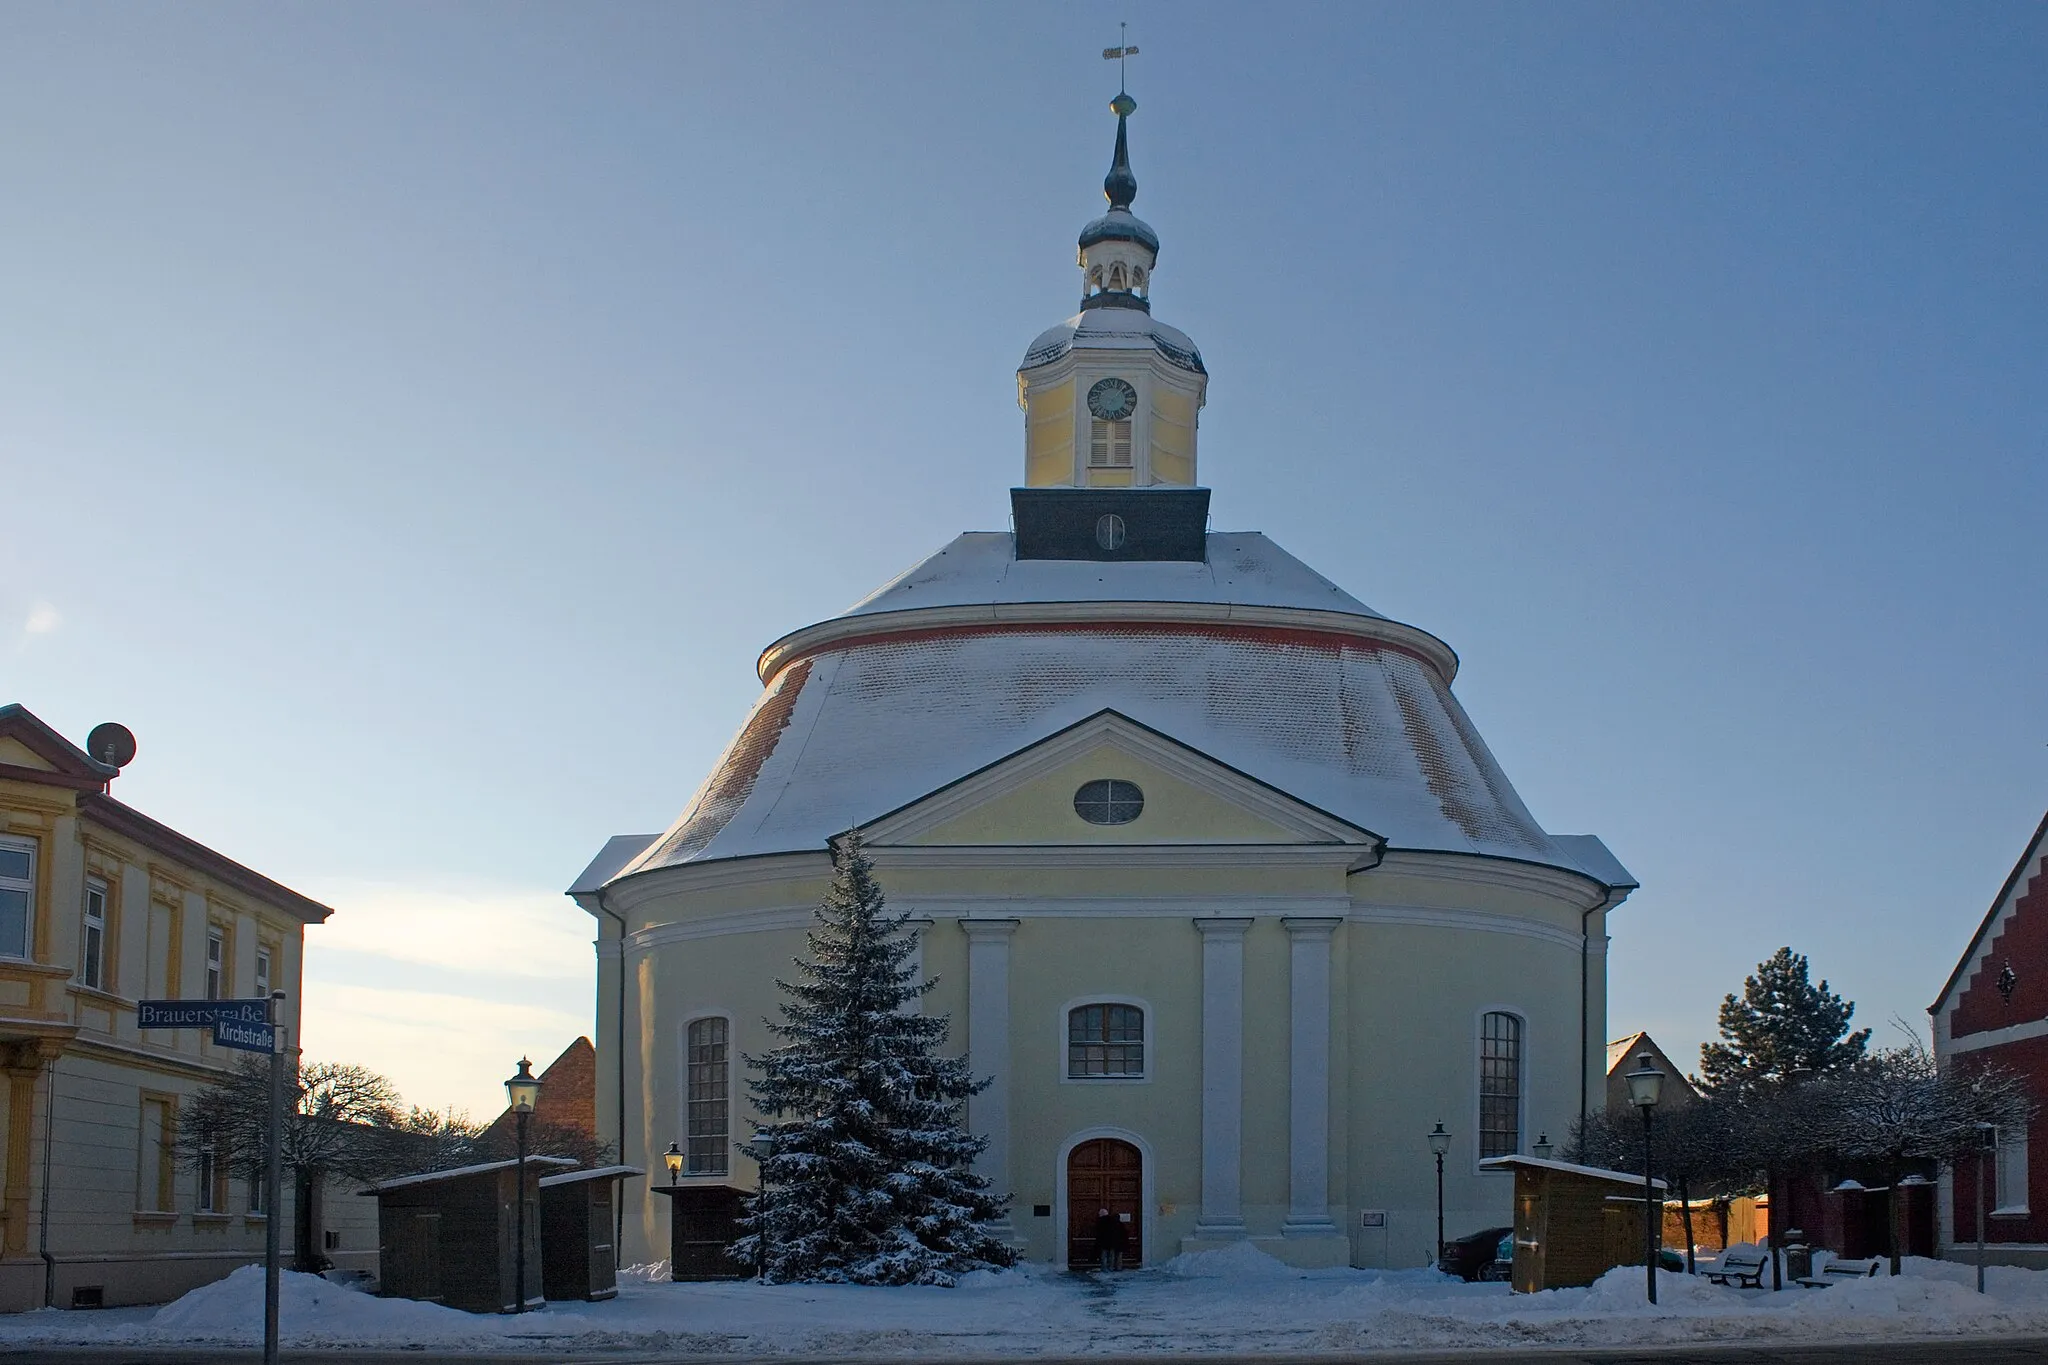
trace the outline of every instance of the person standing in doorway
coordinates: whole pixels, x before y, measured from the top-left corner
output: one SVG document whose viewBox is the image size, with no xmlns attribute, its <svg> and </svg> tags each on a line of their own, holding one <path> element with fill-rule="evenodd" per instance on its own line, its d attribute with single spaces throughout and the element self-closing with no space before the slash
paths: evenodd
<svg viewBox="0 0 2048 1365">
<path fill-rule="evenodd" d="M 1123 1250 L 1126 1244 L 1127 1234 L 1122 1220 L 1105 1207 L 1100 1209 L 1096 1222 L 1095 1237 L 1100 1269 L 1105 1272 L 1120 1270 Z"/>
</svg>

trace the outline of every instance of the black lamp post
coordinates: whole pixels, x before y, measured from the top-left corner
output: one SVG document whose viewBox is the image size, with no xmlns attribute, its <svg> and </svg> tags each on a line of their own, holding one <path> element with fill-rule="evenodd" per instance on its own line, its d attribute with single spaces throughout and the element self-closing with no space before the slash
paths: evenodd
<svg viewBox="0 0 2048 1365">
<path fill-rule="evenodd" d="M 1546 1132 L 1539 1134 L 1539 1139 L 1531 1146 L 1531 1155 L 1540 1160 L 1548 1160 L 1553 1157 L 1554 1147 L 1549 1139 Z"/>
<path fill-rule="evenodd" d="M 671 1142 L 662 1158 L 668 1174 L 670 1187 L 676 1187 L 684 1162 L 684 1156 L 676 1143 Z"/>
<path fill-rule="evenodd" d="M 1996 1127 L 1989 1122 L 1981 1122 L 1976 1125 L 1979 1140 L 1976 1163 L 1976 1289 L 1980 1294 L 1985 1292 L 1987 1167 L 1996 1159 Z"/>
<path fill-rule="evenodd" d="M 1666 1075 L 1655 1067 L 1653 1055 L 1646 1050 L 1638 1056 L 1638 1069 L 1625 1075 L 1630 1101 L 1642 1116 L 1644 1162 L 1646 1276 L 1648 1302 L 1657 1303 L 1658 1250 L 1661 1239 L 1662 1207 L 1654 1195 L 1652 1132 L 1652 1114 L 1661 1097 L 1661 1088 Z"/>
<path fill-rule="evenodd" d="M 515 1119 L 517 1136 L 515 1186 L 515 1312 L 524 1312 L 526 1307 L 526 1211 L 525 1184 L 529 1124 L 542 1082 L 531 1074 L 529 1059 L 521 1058 L 516 1075 L 504 1082 Z"/>
<path fill-rule="evenodd" d="M 1451 1143 L 1451 1137 L 1440 1119 L 1426 1138 L 1434 1158 L 1436 1177 L 1436 1215 L 1437 1233 L 1435 1263 L 1440 1270 L 1444 1243 L 1444 1162 Z"/>
</svg>

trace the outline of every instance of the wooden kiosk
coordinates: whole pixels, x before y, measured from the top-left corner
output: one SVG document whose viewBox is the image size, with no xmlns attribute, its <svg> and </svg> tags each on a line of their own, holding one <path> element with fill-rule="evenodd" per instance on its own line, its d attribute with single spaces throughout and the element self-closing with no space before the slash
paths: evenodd
<svg viewBox="0 0 2048 1365">
<path fill-rule="evenodd" d="M 548 1300 L 604 1300 L 617 1294 L 616 1211 L 623 1179 L 645 1175 L 643 1170 L 622 1164 L 544 1175 L 539 1181 L 540 1218 L 546 1232 L 541 1240 L 544 1294 Z"/>
<path fill-rule="evenodd" d="M 378 1199 L 381 1295 L 435 1302 L 470 1312 L 509 1312 L 543 1304 L 539 1185 L 542 1177 L 577 1164 L 566 1157 L 528 1156 L 523 1190 L 518 1189 L 517 1161 L 507 1160 L 383 1180 L 361 1193 Z M 515 1289 L 517 1197 L 526 1201 L 525 1285 Z"/>
<path fill-rule="evenodd" d="M 1643 1176 L 1519 1155 L 1482 1160 L 1481 1169 L 1512 1170 L 1515 1177 L 1512 1288 L 1517 1293 L 1589 1285 L 1614 1266 L 1643 1265 L 1645 1238 Z M 1652 1183 L 1661 1205 L 1664 1181 Z"/>
</svg>

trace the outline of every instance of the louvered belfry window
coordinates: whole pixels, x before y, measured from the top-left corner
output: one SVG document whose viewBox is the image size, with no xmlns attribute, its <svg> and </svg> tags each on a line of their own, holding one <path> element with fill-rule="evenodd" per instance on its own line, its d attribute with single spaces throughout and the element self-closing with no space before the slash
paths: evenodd
<svg viewBox="0 0 2048 1365">
<path fill-rule="evenodd" d="M 1480 1156 L 1484 1158 L 1516 1154 L 1519 1150 L 1522 1048 L 1522 1020 L 1515 1015 L 1503 1012 L 1489 1012 L 1483 1016 L 1480 1063 Z"/>
<path fill-rule="evenodd" d="M 687 1027 L 687 1096 L 685 1173 L 692 1175 L 727 1175 L 730 1149 L 728 1021 L 717 1017 L 694 1020 Z"/>
<path fill-rule="evenodd" d="M 1132 463 L 1132 422 L 1128 420 L 1107 420 L 1091 419 L 1090 466 L 1100 468 L 1129 468 Z"/>
<path fill-rule="evenodd" d="M 1144 1010 L 1134 1005 L 1096 1004 L 1077 1007 L 1069 1012 L 1068 1075 L 1071 1079 L 1142 1078 L 1145 1073 Z"/>
</svg>

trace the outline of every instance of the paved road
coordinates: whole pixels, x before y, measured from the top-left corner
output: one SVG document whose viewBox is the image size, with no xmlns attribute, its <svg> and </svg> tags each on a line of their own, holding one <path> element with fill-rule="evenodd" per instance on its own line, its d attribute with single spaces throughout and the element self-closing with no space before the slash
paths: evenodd
<svg viewBox="0 0 2048 1365">
<path fill-rule="evenodd" d="M 1321 1354 L 1029 1357 L 1030 1365 L 1511 1365 L 1795 1365 L 2048 1365 L 2048 1339 L 1913 1341 L 1839 1346 L 1791 1345 L 1781 1347 L 1753 1345 L 1620 1348 L 1523 1348 L 1501 1352 L 1410 1351 Z M 627 1351 L 566 1356 L 537 1352 L 514 1355 L 445 1355 L 428 1351 L 284 1352 L 285 1365 L 407 1365 L 444 1360 L 466 1365 L 792 1365 L 792 1357 L 676 1356 Z M 260 1360 L 260 1352 L 97 1347 L 0 1349 L 0 1365 L 249 1365 Z M 929 1358 L 936 1365 L 1014 1365 L 1019 1358 Z M 877 1356 L 830 1359 L 804 1356 L 802 1365 L 875 1365 Z"/>
</svg>

